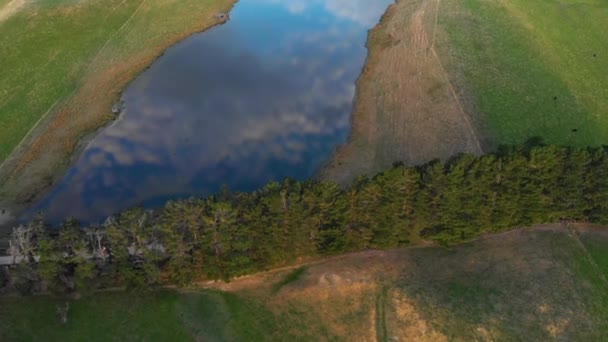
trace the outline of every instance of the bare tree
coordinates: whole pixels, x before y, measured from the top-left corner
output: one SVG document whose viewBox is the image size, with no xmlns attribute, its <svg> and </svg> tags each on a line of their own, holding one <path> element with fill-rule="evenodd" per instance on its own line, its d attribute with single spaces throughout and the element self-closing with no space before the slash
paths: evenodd
<svg viewBox="0 0 608 342">
<path fill-rule="evenodd" d="M 106 233 L 104 229 L 98 227 L 96 228 L 88 228 L 84 230 L 89 238 L 89 243 L 91 247 L 93 255 L 93 258 L 98 258 L 105 262 L 107 257 L 107 252 L 106 248 L 103 243 L 106 237 Z"/>
<path fill-rule="evenodd" d="M 100 229 L 96 229 L 94 232 L 95 244 L 96 256 L 102 259 L 105 264 L 106 259 L 108 256 L 107 250 L 105 246 L 104 246 L 102 242 L 105 238 L 106 234 L 106 232 Z"/>
<path fill-rule="evenodd" d="M 9 247 L 7 251 L 8 255 L 12 256 L 12 264 L 15 264 L 16 262 L 17 257 L 20 256 L 20 252 L 18 247 L 15 244 L 14 246 L 12 240 L 13 239 L 9 240 Z"/>
<path fill-rule="evenodd" d="M 30 226 L 19 225 L 18 227 L 14 227 L 9 241 L 9 253 L 13 258 L 13 264 L 17 259 L 17 258 L 28 261 L 30 261 L 30 259 L 33 255 L 35 251 L 34 234 L 34 227 Z"/>
</svg>

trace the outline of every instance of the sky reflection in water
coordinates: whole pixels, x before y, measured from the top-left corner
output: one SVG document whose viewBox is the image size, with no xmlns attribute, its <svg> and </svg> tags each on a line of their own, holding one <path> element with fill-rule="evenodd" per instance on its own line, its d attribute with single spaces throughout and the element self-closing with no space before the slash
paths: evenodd
<svg viewBox="0 0 608 342">
<path fill-rule="evenodd" d="M 123 96 L 127 108 L 117 121 L 96 136 L 63 179 L 30 213 L 43 210 L 51 222 L 70 216 L 86 221 L 96 221 L 124 208 L 136 205 L 156 206 L 168 199 L 216 192 L 223 183 L 233 190 L 251 191 L 271 180 L 280 180 L 287 176 L 298 179 L 309 177 L 331 153 L 335 146 L 347 138 L 356 80 L 364 63 L 366 52 L 364 46 L 368 29 L 373 27 L 391 0 L 241 0 L 231 13 L 231 20 L 226 24 L 190 38 L 170 49 L 128 87 Z"/>
</svg>

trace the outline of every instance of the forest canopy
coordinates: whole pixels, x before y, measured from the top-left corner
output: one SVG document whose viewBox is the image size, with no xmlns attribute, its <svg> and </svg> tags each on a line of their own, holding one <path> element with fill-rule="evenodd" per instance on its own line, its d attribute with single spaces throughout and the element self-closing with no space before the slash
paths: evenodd
<svg viewBox="0 0 608 342">
<path fill-rule="evenodd" d="M 58 228 L 47 225 L 41 216 L 27 225 L 15 228 L 11 242 L 11 255 L 24 261 L 9 268 L 4 277 L 11 278 L 16 288 L 25 293 L 44 291 L 71 292 L 118 286 L 139 288 L 168 283 L 183 285 L 202 279 L 229 279 L 302 259 L 374 248 L 382 249 L 409 245 L 422 240 L 432 240 L 445 246 L 472 239 L 484 233 L 503 231 L 511 228 L 564 220 L 608 223 L 608 147 L 582 149 L 553 146 L 526 146 L 486 156 L 461 155 L 446 162 L 435 161 L 419 167 L 409 167 L 399 164 L 371 178 L 361 177 L 345 189 L 333 183 L 310 180 L 302 182 L 286 179 L 282 182 L 273 182 L 254 192 L 234 193 L 226 190 L 209 197 L 170 201 L 162 209 L 152 210 L 133 208 L 109 217 L 104 224 L 84 227 L 72 219 L 67 219 Z"/>
</svg>

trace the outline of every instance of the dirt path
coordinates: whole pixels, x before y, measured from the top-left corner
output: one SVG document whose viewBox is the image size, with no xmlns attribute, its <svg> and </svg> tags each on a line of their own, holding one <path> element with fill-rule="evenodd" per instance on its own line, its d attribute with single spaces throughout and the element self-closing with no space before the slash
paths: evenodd
<svg viewBox="0 0 608 342">
<path fill-rule="evenodd" d="M 26 4 L 26 0 L 12 0 L 4 6 L 5 7 L 0 8 L 0 24 L 2 24 L 5 20 L 9 18 L 16 13 Z"/>
<path fill-rule="evenodd" d="M 458 90 L 451 84 L 449 75 L 435 50 L 435 46 L 444 43 L 437 24 L 441 5 L 440 0 L 400 0 L 389 8 L 379 24 L 370 33 L 367 44 L 369 51 L 366 66 L 357 84 L 357 91 L 352 120 L 352 132 L 348 143 L 341 147 L 320 174 L 321 178 L 346 183 L 361 174 L 371 175 L 400 160 L 410 165 L 420 164 L 436 158 L 444 159 L 463 152 L 478 154 L 483 152 L 482 145 L 476 135 L 473 122 L 460 101 Z"/>
</svg>

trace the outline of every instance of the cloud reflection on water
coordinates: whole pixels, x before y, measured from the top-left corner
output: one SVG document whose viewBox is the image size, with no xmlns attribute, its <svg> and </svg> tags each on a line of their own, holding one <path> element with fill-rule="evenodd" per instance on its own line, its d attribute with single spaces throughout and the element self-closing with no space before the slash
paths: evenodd
<svg viewBox="0 0 608 342">
<path fill-rule="evenodd" d="M 390 1 L 360 0 L 295 1 L 277 0 L 243 0 L 236 5 L 228 24 L 190 38 L 171 49 L 131 84 L 124 94 L 126 109 L 119 119 L 103 131 L 92 141 L 64 179 L 36 209 L 44 209 L 51 220 L 72 216 L 85 220 L 97 220 L 113 212 L 135 204 L 158 204 L 166 198 L 188 195 L 202 195 L 216 191 L 225 183 L 232 189 L 249 191 L 271 180 L 279 180 L 286 176 L 302 179 L 311 175 L 337 144 L 345 140 L 348 133 L 354 84 L 364 61 L 366 32 L 378 19 Z"/>
</svg>

